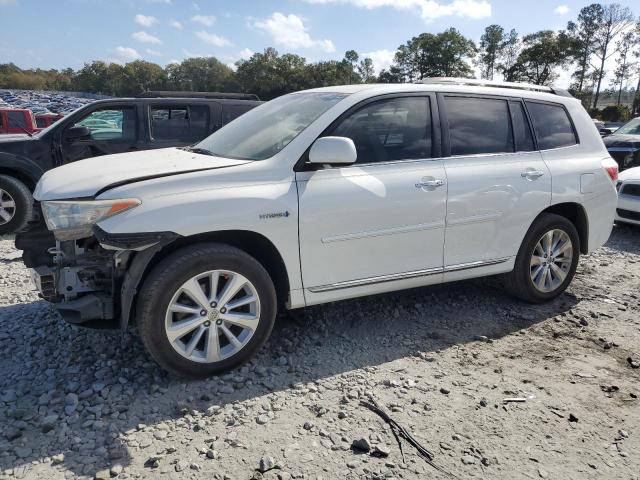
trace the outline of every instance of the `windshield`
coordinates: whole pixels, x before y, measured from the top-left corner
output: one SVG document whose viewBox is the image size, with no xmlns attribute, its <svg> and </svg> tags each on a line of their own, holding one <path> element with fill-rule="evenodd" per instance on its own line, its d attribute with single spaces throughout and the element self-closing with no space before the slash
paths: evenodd
<svg viewBox="0 0 640 480">
<path fill-rule="evenodd" d="M 640 116 L 630 121 L 618 129 L 617 129 L 615 133 L 618 134 L 636 135 L 640 135 Z"/>
<path fill-rule="evenodd" d="M 282 96 L 253 109 L 234 120 L 199 143 L 194 148 L 208 150 L 212 155 L 245 160 L 263 160 L 273 156 L 280 151 L 322 114 L 346 96 L 346 94 L 326 93 L 298 93 Z"/>
</svg>

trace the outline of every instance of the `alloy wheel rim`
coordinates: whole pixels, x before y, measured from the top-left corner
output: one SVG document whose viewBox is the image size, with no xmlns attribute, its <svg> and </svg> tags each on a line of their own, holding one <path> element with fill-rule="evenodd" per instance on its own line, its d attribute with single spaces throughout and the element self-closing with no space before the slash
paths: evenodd
<svg viewBox="0 0 640 480">
<path fill-rule="evenodd" d="M 16 208 L 15 205 L 15 201 L 11 195 L 7 191 L 0 188 L 0 225 L 6 224 L 12 220 L 15 215 Z"/>
<path fill-rule="evenodd" d="M 564 230 L 558 229 L 553 229 L 543 234 L 536 244 L 531 255 L 530 266 L 530 276 L 534 286 L 539 291 L 545 293 L 552 292 L 562 285 L 570 271 L 573 261 L 573 246 L 570 237 Z"/>
<path fill-rule="evenodd" d="M 203 363 L 215 363 L 226 359 L 236 354 L 244 348 L 253 336 L 258 326 L 260 317 L 260 300 L 256 289 L 250 281 L 239 273 L 226 270 L 213 270 L 201 273 L 184 282 L 173 295 L 165 314 L 165 333 L 173 349 L 182 356 L 192 361 Z"/>
</svg>

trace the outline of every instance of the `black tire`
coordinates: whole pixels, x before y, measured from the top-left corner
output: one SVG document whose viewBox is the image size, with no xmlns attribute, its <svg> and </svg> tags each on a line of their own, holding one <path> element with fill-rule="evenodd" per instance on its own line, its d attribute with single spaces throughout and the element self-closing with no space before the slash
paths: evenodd
<svg viewBox="0 0 640 480">
<path fill-rule="evenodd" d="M 578 233 L 574 225 L 567 218 L 554 214 L 546 213 L 539 216 L 531 226 L 523 241 L 516 258 L 514 270 L 503 277 L 504 285 L 508 292 L 521 299 L 531 303 L 541 303 L 554 299 L 564 291 L 572 281 L 578 264 L 580 251 L 580 242 Z M 572 262 L 567 272 L 566 277 L 554 290 L 546 292 L 541 291 L 535 286 L 531 276 L 531 261 L 534 249 L 536 245 L 543 235 L 552 230 L 562 230 L 568 235 L 571 241 L 573 250 L 572 257 Z"/>
<path fill-rule="evenodd" d="M 18 232 L 24 228 L 33 215 L 33 198 L 29 189 L 25 184 L 13 177 L 6 175 L 0 175 L 0 189 L 10 196 L 16 206 L 11 210 L 12 216 L 8 221 L 0 220 L 0 235 L 3 235 Z"/>
<path fill-rule="evenodd" d="M 227 371 L 245 362 L 255 354 L 268 338 L 274 325 L 277 307 L 276 292 L 269 274 L 259 262 L 242 250 L 227 245 L 226 244 L 199 244 L 183 248 L 173 253 L 158 264 L 146 279 L 138 297 L 136 317 L 140 334 L 145 347 L 152 358 L 164 369 L 177 375 L 195 378 L 201 378 Z M 250 339 L 243 348 L 233 355 L 214 363 L 203 363 L 186 358 L 174 350 L 165 331 L 165 315 L 171 299 L 183 283 L 198 274 L 210 270 L 227 270 L 238 273 L 250 281 L 255 288 L 260 302 L 260 311 L 258 325 Z"/>
</svg>

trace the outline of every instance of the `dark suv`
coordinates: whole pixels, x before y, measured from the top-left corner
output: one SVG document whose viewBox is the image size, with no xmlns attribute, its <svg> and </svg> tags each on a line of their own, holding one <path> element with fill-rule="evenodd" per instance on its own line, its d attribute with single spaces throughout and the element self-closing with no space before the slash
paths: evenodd
<svg viewBox="0 0 640 480">
<path fill-rule="evenodd" d="M 11 233 L 22 229 L 32 216 L 33 205 L 32 192 L 43 173 L 52 168 L 71 162 L 92 157 L 133 151 L 190 145 L 201 140 L 232 120 L 261 103 L 256 95 L 247 94 L 204 93 L 192 92 L 147 92 L 139 97 L 102 100 L 86 105 L 47 128 L 33 135 L 4 135 L 0 137 L 0 234 Z"/>
</svg>

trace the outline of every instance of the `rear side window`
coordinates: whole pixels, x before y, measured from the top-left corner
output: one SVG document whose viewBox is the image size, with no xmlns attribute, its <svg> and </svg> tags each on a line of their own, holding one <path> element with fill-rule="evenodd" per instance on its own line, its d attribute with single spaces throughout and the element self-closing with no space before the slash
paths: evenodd
<svg viewBox="0 0 640 480">
<path fill-rule="evenodd" d="M 478 98 L 458 97 L 445 97 L 449 127 L 451 155 L 456 156 L 461 156 L 479 154 L 502 153 L 514 152 L 513 136 L 508 105 L 506 100 Z"/>
<path fill-rule="evenodd" d="M 26 129 L 27 127 L 25 116 L 22 112 L 18 112 L 8 111 L 8 122 L 9 128 L 21 128 Z"/>
<path fill-rule="evenodd" d="M 430 99 L 426 97 L 403 97 L 373 102 L 352 113 L 341 121 L 330 135 L 351 138 L 356 146 L 357 154 L 357 163 L 368 163 L 415 159 L 425 159 L 431 157 L 432 143 L 431 133 L 432 129 Z"/>
<path fill-rule="evenodd" d="M 510 101 L 509 103 L 510 107 L 516 151 L 534 151 L 534 144 L 532 132 L 522 103 L 518 101 Z"/>
<path fill-rule="evenodd" d="M 208 132 L 209 111 L 207 106 L 201 105 L 194 105 L 190 106 L 151 107 L 151 133 L 153 138 L 157 140 L 172 140 L 193 141 L 200 140 L 206 136 Z"/>
<path fill-rule="evenodd" d="M 556 105 L 526 101 L 527 108 L 531 117 L 537 136 L 539 149 L 543 150 L 575 145 L 577 140 L 573 127 L 566 111 L 561 105 Z"/>
</svg>

